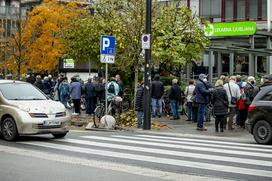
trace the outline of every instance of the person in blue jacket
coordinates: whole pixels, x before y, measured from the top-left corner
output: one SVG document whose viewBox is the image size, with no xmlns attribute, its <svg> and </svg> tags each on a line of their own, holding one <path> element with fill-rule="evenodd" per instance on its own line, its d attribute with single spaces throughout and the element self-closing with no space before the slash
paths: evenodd
<svg viewBox="0 0 272 181">
<path fill-rule="evenodd" d="M 204 124 L 205 111 L 206 107 L 209 102 L 209 98 L 211 94 L 211 90 L 210 90 L 208 85 L 207 84 L 207 76 L 204 74 L 200 74 L 196 86 L 195 90 L 196 98 L 196 102 L 198 105 L 197 126 L 197 130 L 206 131 L 207 129 L 205 128 L 203 122 Z"/>
</svg>

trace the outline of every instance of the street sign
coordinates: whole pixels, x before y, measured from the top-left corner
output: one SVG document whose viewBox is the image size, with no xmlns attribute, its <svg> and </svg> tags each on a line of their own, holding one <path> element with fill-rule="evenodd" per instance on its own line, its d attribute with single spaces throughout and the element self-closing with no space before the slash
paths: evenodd
<svg viewBox="0 0 272 181">
<path fill-rule="evenodd" d="M 101 63 L 114 63 L 115 61 L 115 37 L 111 36 L 101 36 L 100 49 L 100 55 L 101 53 L 100 59 Z"/>
<path fill-rule="evenodd" d="M 219 23 L 209 24 L 206 26 L 204 26 L 204 32 L 206 36 L 219 36 L 217 37 L 224 36 L 239 36 L 246 35 L 246 36 L 255 34 L 257 29 L 256 24 L 256 22 L 235 22 L 233 23 Z"/>
<path fill-rule="evenodd" d="M 142 49 L 150 49 L 150 34 L 145 34 L 143 35 L 142 36 Z"/>
<path fill-rule="evenodd" d="M 74 68 L 74 60 L 72 59 L 64 59 L 63 62 L 63 68 Z"/>
</svg>

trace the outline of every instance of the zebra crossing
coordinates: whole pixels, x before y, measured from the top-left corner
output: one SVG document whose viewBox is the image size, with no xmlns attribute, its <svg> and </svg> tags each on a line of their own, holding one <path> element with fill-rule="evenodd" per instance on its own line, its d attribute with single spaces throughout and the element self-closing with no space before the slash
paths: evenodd
<svg viewBox="0 0 272 181">
<path fill-rule="evenodd" d="M 194 138 L 177 136 L 179 137 L 145 134 L 132 135 L 119 135 L 87 136 L 82 136 L 75 138 L 57 139 L 46 141 L 29 141 L 19 142 L 19 144 L 62 151 L 64 154 L 73 153 L 78 153 L 86 155 L 86 158 L 90 156 L 107 160 L 107 158 L 115 159 L 128 164 L 132 161 L 134 165 L 153 167 L 157 169 L 176 172 L 181 172 L 190 170 L 192 174 L 197 173 L 219 176 L 222 174 L 226 177 L 243 179 L 246 180 L 272 180 L 272 146 L 242 143 L 220 140 Z"/>
</svg>

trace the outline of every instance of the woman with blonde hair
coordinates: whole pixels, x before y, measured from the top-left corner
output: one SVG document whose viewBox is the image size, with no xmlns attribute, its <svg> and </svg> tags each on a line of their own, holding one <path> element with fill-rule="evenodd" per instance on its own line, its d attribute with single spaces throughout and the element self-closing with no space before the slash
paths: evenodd
<svg viewBox="0 0 272 181">
<path fill-rule="evenodd" d="M 224 119 L 228 112 L 228 104 L 229 106 L 228 97 L 226 91 L 223 87 L 223 81 L 219 79 L 219 80 L 216 81 L 215 85 L 215 89 L 212 95 L 212 99 L 211 101 L 213 105 L 213 113 L 215 117 L 215 131 L 218 132 L 219 128 L 218 130 L 219 123 L 220 125 L 220 132 L 223 132 L 223 129 Z"/>
</svg>

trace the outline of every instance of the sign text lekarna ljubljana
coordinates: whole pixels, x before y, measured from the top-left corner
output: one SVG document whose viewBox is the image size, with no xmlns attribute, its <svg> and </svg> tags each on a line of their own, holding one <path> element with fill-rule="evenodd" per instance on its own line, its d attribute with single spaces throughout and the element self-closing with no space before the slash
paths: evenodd
<svg viewBox="0 0 272 181">
<path fill-rule="evenodd" d="M 256 22 L 235 22 L 233 23 L 220 23 L 208 24 L 208 25 L 204 27 L 204 32 L 206 36 L 240 36 L 253 35 L 255 34 L 257 29 L 256 24 Z"/>
<path fill-rule="evenodd" d="M 100 55 L 101 53 L 100 59 L 101 63 L 114 63 L 115 61 L 115 37 L 111 36 L 101 36 L 100 47 Z"/>
</svg>

